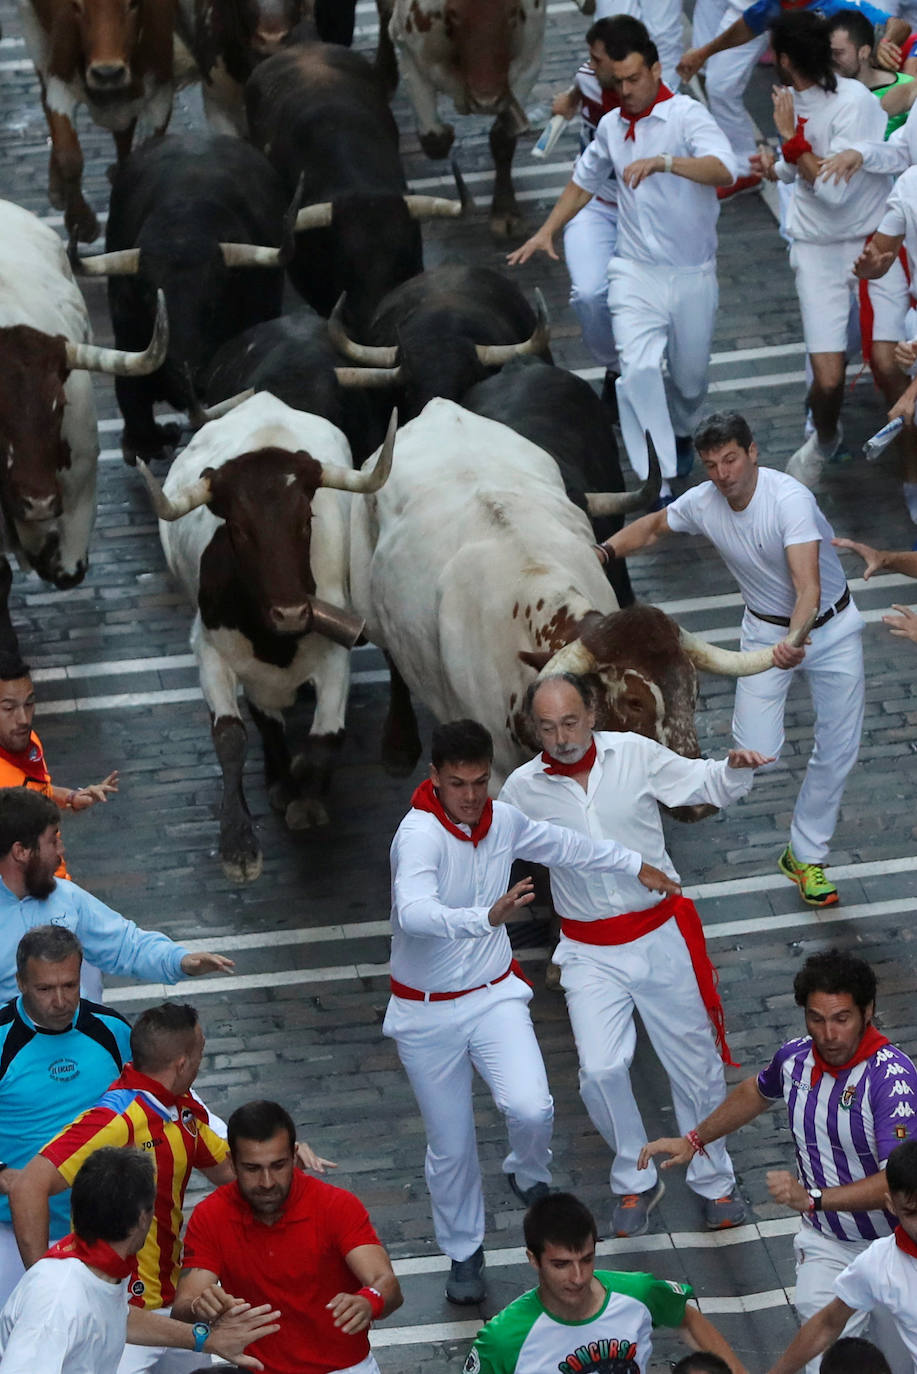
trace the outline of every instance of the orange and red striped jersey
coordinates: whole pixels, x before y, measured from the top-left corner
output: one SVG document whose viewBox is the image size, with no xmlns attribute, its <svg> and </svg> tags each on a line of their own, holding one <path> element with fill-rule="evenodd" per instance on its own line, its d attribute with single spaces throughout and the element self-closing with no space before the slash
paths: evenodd
<svg viewBox="0 0 917 1374">
<path fill-rule="evenodd" d="M 51 1140 L 41 1151 L 70 1186 L 84 1161 L 93 1151 L 106 1146 L 130 1146 L 154 1152 L 157 1186 L 154 1215 L 148 1236 L 137 1256 L 137 1276 L 129 1286 L 132 1305 L 153 1309 L 172 1304 L 180 1265 L 184 1196 L 192 1168 L 207 1169 L 218 1165 L 228 1154 L 228 1145 L 209 1127 L 206 1108 L 189 1094 L 175 1101 L 163 1087 L 128 1065 L 97 1103 Z M 159 1094 L 171 1099 L 173 1105 L 166 1105 Z"/>
</svg>

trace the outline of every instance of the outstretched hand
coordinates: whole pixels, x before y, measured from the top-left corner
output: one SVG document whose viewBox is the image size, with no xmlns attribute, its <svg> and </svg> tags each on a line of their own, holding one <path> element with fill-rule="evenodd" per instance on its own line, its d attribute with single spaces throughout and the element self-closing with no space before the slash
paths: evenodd
<svg viewBox="0 0 917 1374">
<path fill-rule="evenodd" d="M 223 972 L 227 973 L 235 967 L 234 961 L 220 954 L 210 952 L 188 953 L 182 958 L 180 968 L 187 977 L 197 977 L 208 973 Z"/>
<path fill-rule="evenodd" d="M 98 803 L 106 803 L 110 794 L 118 793 L 118 771 L 113 771 L 99 783 L 80 788 L 74 790 L 69 800 L 69 808 L 75 812 L 87 809 Z"/>
<path fill-rule="evenodd" d="M 835 537 L 831 540 L 834 547 L 850 551 L 861 557 L 866 564 L 863 574 L 864 580 L 869 580 L 873 574 L 884 570 L 885 564 L 885 555 L 871 546 L 851 539 Z"/>
<path fill-rule="evenodd" d="M 764 766 L 776 760 L 771 756 L 765 756 L 757 751 L 733 749 L 728 752 L 727 757 L 728 766 L 733 769 L 752 769 Z"/>
<path fill-rule="evenodd" d="M 917 613 L 909 607 L 903 605 L 893 604 L 892 609 L 900 614 L 894 616 L 886 615 L 882 617 L 883 623 L 889 626 L 891 633 L 896 636 L 909 638 L 913 642 L 917 643 Z"/>
<path fill-rule="evenodd" d="M 546 253 L 548 257 L 556 261 L 560 259 L 554 247 L 553 236 L 542 228 L 537 231 L 519 248 L 506 255 L 507 265 L 512 266 L 522 265 L 532 257 L 538 250 Z"/>
<path fill-rule="evenodd" d="M 680 1138 L 660 1138 L 644 1145 L 640 1152 L 637 1163 L 638 1169 L 646 1169 L 655 1155 L 664 1154 L 670 1157 L 659 1167 L 666 1169 L 679 1165 L 688 1165 L 694 1157 L 695 1149 L 685 1136 Z"/>
<path fill-rule="evenodd" d="M 525 878 L 510 888 L 506 894 L 495 903 L 488 914 L 490 925 L 496 927 L 509 922 L 534 900 L 533 879 Z"/>
<path fill-rule="evenodd" d="M 846 149 L 825 159 L 821 163 L 817 179 L 827 180 L 831 178 L 838 184 L 842 181 L 849 182 L 854 174 L 862 167 L 863 159 L 862 154 L 853 149 Z"/>
</svg>

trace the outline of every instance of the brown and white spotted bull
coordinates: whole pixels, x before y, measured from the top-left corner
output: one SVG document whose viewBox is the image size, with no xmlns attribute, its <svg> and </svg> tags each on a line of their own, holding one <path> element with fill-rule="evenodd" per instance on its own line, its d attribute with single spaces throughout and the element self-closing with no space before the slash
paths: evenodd
<svg viewBox="0 0 917 1374">
<path fill-rule="evenodd" d="M 143 115 L 157 135 L 167 128 L 173 101 L 173 32 L 176 0 L 20 0 L 20 11 L 25 41 L 40 81 L 43 107 L 51 134 L 48 198 L 53 206 L 64 211 L 68 232 L 82 241 L 93 241 L 99 233 L 98 220 L 82 194 L 83 157 L 75 125 L 77 106 L 86 105 L 94 123 L 113 132 L 118 162 L 129 154 L 138 117 Z"/>
<path fill-rule="evenodd" d="M 391 702 L 382 759 L 394 771 L 411 771 L 420 751 L 409 693 L 421 698 L 440 721 L 471 716 L 483 722 L 495 739 L 493 786 L 497 792 L 505 777 L 535 750 L 523 714 L 524 697 L 536 667 L 596 674 L 602 697 L 599 728 L 637 730 L 689 756 L 698 754 L 694 717 L 698 667 L 737 676 L 771 667 L 771 650 L 746 655 L 719 650 L 683 632 L 663 612 L 644 606 L 617 612 L 614 594 L 594 553 L 588 516 L 568 499 L 557 464 L 549 454 L 507 427 L 438 398 L 398 433 L 391 478 L 378 494 L 352 507 L 351 590 L 354 607 L 366 620 L 368 636 L 387 652 L 393 665 Z M 592 493 L 589 504 L 606 514 L 636 507 L 635 493 Z"/>
<path fill-rule="evenodd" d="M 90 371 L 119 375 L 150 372 L 162 364 L 168 343 L 164 303 L 160 305 L 150 347 L 139 353 L 93 346 L 87 308 L 71 273 L 64 247 L 58 236 L 32 214 L 11 202 L 0 201 L 0 606 L 5 607 L 9 576 L 5 555 L 14 551 L 22 562 L 58 588 L 69 588 L 82 580 L 88 564 L 88 545 L 95 518 L 96 471 L 99 445 Z"/>
<path fill-rule="evenodd" d="M 269 801 L 293 830 L 327 822 L 323 799 L 329 788 L 333 758 L 342 742 L 350 677 L 349 652 L 363 625 L 348 608 L 349 493 L 373 493 L 385 482 L 391 463 L 395 417 L 375 465 L 367 472 L 353 471 L 346 437 L 325 419 L 292 409 L 268 393 L 259 393 L 202 429 L 175 461 L 162 488 L 143 463 L 139 464 L 152 494 L 168 565 L 196 610 L 190 639 L 199 665 L 202 691 L 211 714 L 212 736 L 223 779 L 219 845 L 225 873 L 235 882 L 257 879 L 263 862 L 241 783 L 247 740 L 236 693 L 240 682 L 262 739 Z M 298 688 L 307 681 L 315 686 L 316 704 L 307 750 L 292 763 L 284 735 L 283 710 L 293 705 Z"/>
<path fill-rule="evenodd" d="M 490 224 L 496 234 L 515 232 L 520 218 L 511 180 L 511 166 L 518 134 L 528 129 L 523 107 L 541 67 L 547 0 L 377 0 L 380 22 L 378 66 L 391 86 L 397 81 L 392 45 L 397 52 L 398 65 L 416 114 L 421 145 L 428 157 L 443 158 L 450 152 L 455 128 L 440 121 L 436 105 L 439 92 L 450 96 L 458 113 L 494 116 L 489 138 L 496 172 Z M 594 0 L 575 0 L 584 13 L 594 11 Z"/>
</svg>

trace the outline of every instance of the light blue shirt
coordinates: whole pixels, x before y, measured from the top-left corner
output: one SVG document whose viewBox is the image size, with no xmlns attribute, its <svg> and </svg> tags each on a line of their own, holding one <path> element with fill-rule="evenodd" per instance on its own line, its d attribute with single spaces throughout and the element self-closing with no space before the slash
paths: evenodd
<svg viewBox="0 0 917 1374">
<path fill-rule="evenodd" d="M 0 878 L 0 1003 L 17 997 L 16 970 L 16 952 L 20 939 L 28 930 L 43 924 L 63 925 L 73 931 L 82 945 L 86 959 L 105 973 L 136 978 L 143 981 L 173 983 L 182 978 L 181 961 L 188 951 L 161 933 L 145 931 L 72 882 L 58 878 L 53 893 L 42 899 L 26 896 L 19 900 Z"/>
</svg>

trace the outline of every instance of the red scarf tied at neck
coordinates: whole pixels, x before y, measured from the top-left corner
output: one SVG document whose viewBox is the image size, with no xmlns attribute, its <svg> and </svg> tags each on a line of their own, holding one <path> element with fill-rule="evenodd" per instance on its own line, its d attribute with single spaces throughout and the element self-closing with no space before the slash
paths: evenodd
<svg viewBox="0 0 917 1374">
<path fill-rule="evenodd" d="M 870 1058 L 882 1048 L 889 1043 L 888 1038 L 869 1024 L 855 1052 L 844 1064 L 836 1066 L 827 1063 L 817 1049 L 813 1039 L 812 1048 L 814 1063 L 811 1075 L 811 1086 L 814 1090 L 820 1081 L 823 1074 L 827 1073 L 836 1078 L 842 1073 L 854 1067 L 865 1060 Z"/>
<path fill-rule="evenodd" d="M 486 836 L 491 826 L 493 817 L 493 804 L 490 798 L 487 799 L 481 816 L 469 835 L 449 818 L 436 792 L 431 779 L 427 778 L 415 791 L 411 800 L 412 808 L 431 813 L 448 832 L 461 841 L 471 842 L 474 847 Z"/>
<path fill-rule="evenodd" d="M 895 1241 L 898 1248 L 913 1258 L 917 1260 L 917 1244 L 904 1230 L 900 1223 L 894 1230 Z"/>
<path fill-rule="evenodd" d="M 128 1277 L 136 1270 L 136 1256 L 121 1257 L 104 1239 L 88 1243 L 75 1234 L 71 1233 L 50 1247 L 43 1257 L 53 1259 L 77 1259 L 119 1282 Z"/>
<path fill-rule="evenodd" d="M 558 775 L 571 777 L 591 769 L 596 759 L 597 753 L 595 739 L 593 738 L 588 749 L 581 759 L 570 764 L 557 760 L 546 751 L 542 753 L 541 759 L 545 766 L 543 771 L 549 775 Z"/>
<path fill-rule="evenodd" d="M 674 93 L 662 82 L 653 101 L 647 108 L 634 115 L 629 115 L 622 107 L 620 111 L 621 118 L 629 124 L 624 137 L 625 141 L 635 141 L 635 124 L 650 114 L 657 105 L 672 98 Z"/>
</svg>

